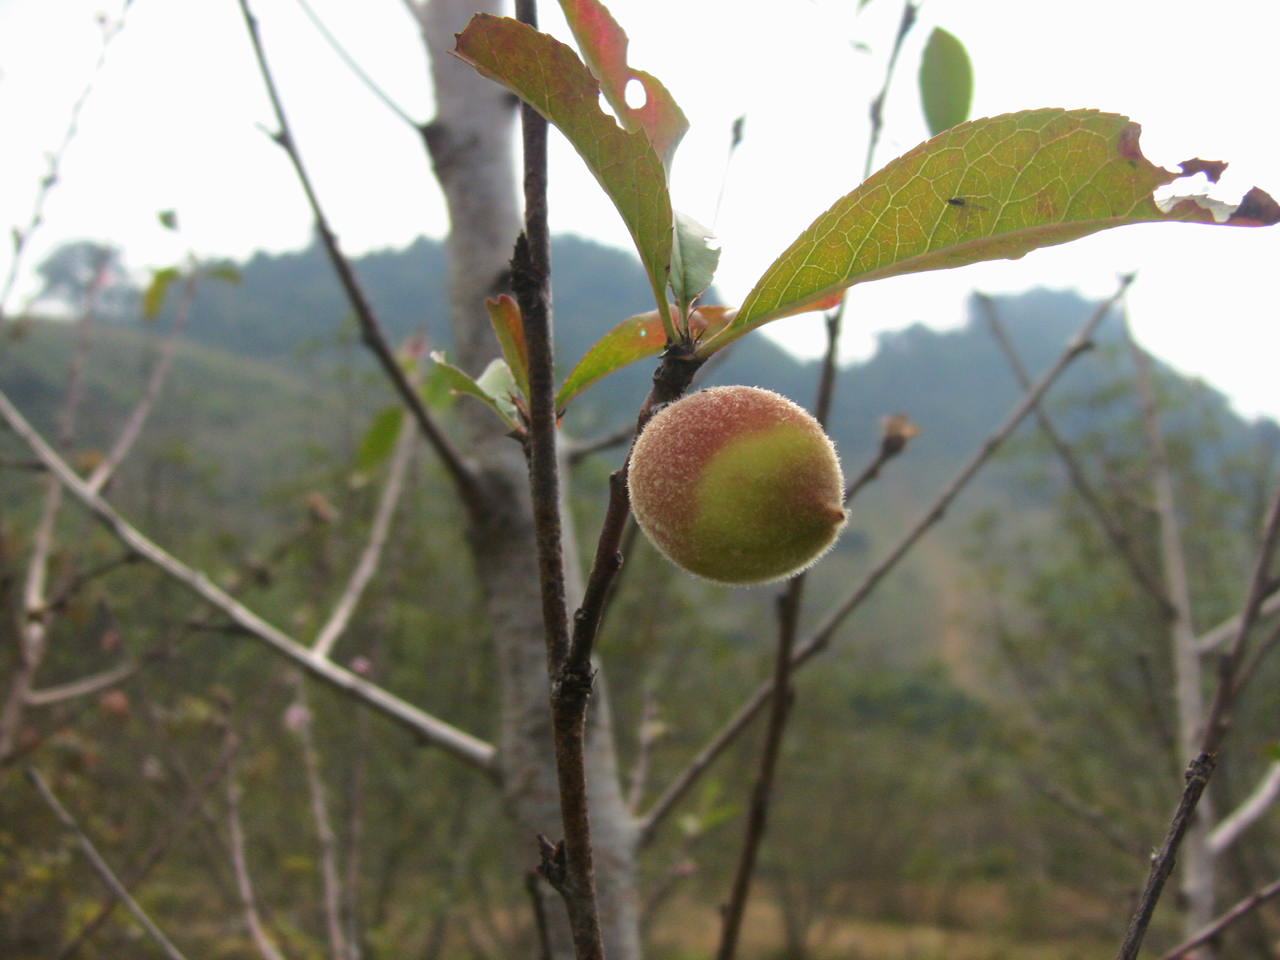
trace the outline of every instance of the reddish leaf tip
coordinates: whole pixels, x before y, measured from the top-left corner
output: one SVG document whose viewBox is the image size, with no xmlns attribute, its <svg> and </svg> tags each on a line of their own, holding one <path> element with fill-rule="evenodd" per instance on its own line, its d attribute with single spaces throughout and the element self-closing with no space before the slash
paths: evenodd
<svg viewBox="0 0 1280 960">
<path fill-rule="evenodd" d="M 1181 162 L 1179 166 L 1183 176 L 1191 176 L 1202 172 L 1211 183 L 1217 183 L 1228 166 L 1227 162 L 1203 160 L 1199 157 Z"/>
<path fill-rule="evenodd" d="M 1280 222 L 1280 205 L 1266 192 L 1254 186 L 1245 195 L 1236 209 L 1227 222 L 1234 225 L 1255 226 L 1269 226 Z"/>
</svg>

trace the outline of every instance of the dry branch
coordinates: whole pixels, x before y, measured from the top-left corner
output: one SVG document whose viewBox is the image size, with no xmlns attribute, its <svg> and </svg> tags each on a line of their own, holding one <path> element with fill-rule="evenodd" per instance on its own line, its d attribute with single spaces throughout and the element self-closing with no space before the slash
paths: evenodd
<svg viewBox="0 0 1280 960">
<path fill-rule="evenodd" d="M 23 440 L 60 484 L 108 529 L 112 535 L 147 562 L 225 615 L 236 628 L 326 683 L 387 716 L 417 736 L 494 777 L 494 747 L 430 715 L 375 684 L 327 660 L 317 658 L 303 645 L 257 615 L 215 584 L 206 575 L 187 566 L 134 528 L 102 497 L 90 488 L 33 428 L 4 393 L 0 391 L 0 417 Z"/>
<path fill-rule="evenodd" d="M 45 802 L 67 830 L 74 834 L 80 847 L 95 870 L 116 898 L 126 906 L 134 917 L 170 960 L 185 960 L 184 956 L 154 923 L 129 892 L 100 854 L 93 843 L 58 799 L 40 773 L 33 768 L 28 768 L 27 775 Z"/>
</svg>

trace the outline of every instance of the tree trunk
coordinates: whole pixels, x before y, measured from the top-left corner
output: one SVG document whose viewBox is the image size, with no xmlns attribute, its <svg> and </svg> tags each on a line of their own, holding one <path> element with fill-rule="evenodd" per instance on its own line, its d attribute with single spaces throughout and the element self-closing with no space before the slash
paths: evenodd
<svg viewBox="0 0 1280 960">
<path fill-rule="evenodd" d="M 482 482 L 486 507 L 471 518 L 470 541 L 496 651 L 502 716 L 497 740 L 502 788 L 510 810 L 527 839 L 531 866 L 537 861 L 536 833 L 556 841 L 562 834 L 548 701 L 548 676 L 527 468 L 519 445 L 503 435 L 493 415 L 476 405 L 462 404 L 459 412 L 468 418 L 468 450 Z M 430 55 L 437 107 L 436 119 L 422 131 L 430 157 L 448 205 L 452 225 L 447 246 L 456 362 L 474 374 L 498 353 L 483 301 L 508 289 L 509 260 L 522 223 L 516 199 L 513 141 L 515 103 L 510 94 L 449 55 L 455 37 L 476 11 L 490 8 L 473 0 L 432 0 L 427 4 L 411 3 Z M 603 679 L 598 677 L 589 724 L 587 752 L 599 904 L 607 956 L 612 960 L 638 960 L 640 955 L 636 860 L 636 826 L 620 789 L 609 706 Z M 556 958 L 574 956 L 562 903 L 547 903 Z M 572 604 L 581 593 L 580 568 L 565 511 L 566 593 Z"/>
</svg>

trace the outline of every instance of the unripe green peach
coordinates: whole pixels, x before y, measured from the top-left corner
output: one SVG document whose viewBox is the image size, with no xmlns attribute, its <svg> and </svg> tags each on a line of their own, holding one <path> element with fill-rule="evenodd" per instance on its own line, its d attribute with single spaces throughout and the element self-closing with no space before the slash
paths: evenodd
<svg viewBox="0 0 1280 960">
<path fill-rule="evenodd" d="M 844 482 L 836 451 L 818 422 L 798 405 L 776 393 L 754 386 L 713 387 L 687 396 L 660 410 L 643 429 L 632 450 L 628 478 L 631 505 L 641 529 L 661 552 L 681 568 L 712 581 L 738 585 L 760 584 L 786 578 L 808 567 L 830 548 L 844 524 Z"/>
</svg>

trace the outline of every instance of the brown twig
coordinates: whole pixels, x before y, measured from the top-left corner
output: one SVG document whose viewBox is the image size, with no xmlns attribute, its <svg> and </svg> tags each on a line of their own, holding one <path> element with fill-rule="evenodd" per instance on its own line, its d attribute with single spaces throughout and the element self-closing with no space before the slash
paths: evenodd
<svg viewBox="0 0 1280 960">
<path fill-rule="evenodd" d="M 1193 936 L 1162 956 L 1159 960 L 1179 960 L 1206 943 L 1216 938 L 1222 931 L 1266 902 L 1280 895 L 1280 880 L 1276 880 L 1243 899 L 1215 920 L 1197 932 Z"/>
<path fill-rule="evenodd" d="M 1222 655 L 1219 664 L 1219 684 L 1202 729 L 1202 748 L 1205 752 L 1216 750 L 1227 729 L 1230 708 L 1242 690 L 1242 675 L 1250 634 L 1262 615 L 1265 600 L 1273 585 L 1270 571 L 1280 546 L 1280 488 L 1277 488 L 1269 510 L 1246 596 L 1231 649 Z"/>
<path fill-rule="evenodd" d="M 916 21 L 919 5 L 913 0 L 908 0 L 904 4 L 881 89 L 871 101 L 869 113 L 870 121 L 870 132 L 864 165 L 863 180 L 869 177 L 873 170 L 875 153 L 884 127 L 883 112 L 884 105 L 899 55 L 906 39 Z"/>
<path fill-rule="evenodd" d="M 883 418 L 880 445 L 872 459 L 853 481 L 847 485 L 843 499 L 846 505 L 852 502 L 866 486 L 878 478 L 885 465 L 904 451 L 909 443 L 920 431 L 905 415 L 891 415 Z"/>
<path fill-rule="evenodd" d="M 1122 326 L 1132 360 L 1149 465 L 1149 482 L 1157 526 L 1161 576 L 1170 611 L 1166 624 L 1173 672 L 1173 697 L 1177 719 L 1177 762 L 1198 756 L 1216 757 L 1216 746 L 1208 735 L 1204 685 L 1204 668 L 1196 646 L 1190 572 L 1170 460 L 1157 395 L 1152 358 L 1135 340 L 1126 320 Z M 1216 864 L 1206 842 L 1214 816 L 1212 794 L 1200 803 L 1198 812 L 1176 839 L 1181 848 L 1180 891 L 1184 899 L 1186 922 L 1198 926 L 1212 918 Z M 1231 680 L 1224 671 L 1219 682 L 1217 698 L 1230 697 Z M 1168 857 L 1178 852 L 1176 844 Z"/>
<path fill-rule="evenodd" d="M 1202 754 L 1190 762 L 1185 775 L 1185 786 L 1160 849 L 1153 855 L 1147 881 L 1130 921 L 1116 960 L 1132 960 L 1136 958 L 1156 905 L 1166 882 L 1174 869 L 1178 849 L 1186 832 L 1193 822 L 1197 805 L 1212 773 L 1215 762 L 1211 755 Z"/>
<path fill-rule="evenodd" d="M 372 352 L 421 431 L 442 462 L 462 501 L 473 513 L 484 509 L 484 498 L 470 468 L 436 423 L 406 372 L 399 363 L 356 277 L 352 264 L 343 252 L 323 210 L 299 152 L 262 45 L 256 19 L 249 6 L 249 0 L 238 1 L 278 127 L 274 139 L 285 151 L 295 171 L 313 216 L 318 234 L 360 327 L 363 342 Z"/>
<path fill-rule="evenodd" d="M 777 771 L 783 737 L 794 700 L 791 682 L 792 656 L 804 586 L 804 573 L 787 583 L 777 602 L 779 631 L 769 703 L 769 716 L 759 762 L 757 777 L 750 796 L 743 839 L 728 901 L 723 905 L 721 938 L 716 954 L 717 960 L 733 960 L 736 954 L 747 902 L 768 820 L 768 810 Z"/>
<path fill-rule="evenodd" d="M 527 104 L 522 104 L 525 220 L 512 263 L 512 287 L 522 313 L 528 357 L 529 421 L 526 443 L 550 683 L 551 715 L 564 840 L 543 854 L 541 873 L 564 898 L 577 960 L 603 960 L 604 948 L 596 896 L 585 764 L 586 716 L 593 678 L 591 639 L 570 638 L 563 553 L 550 293 L 550 238 L 547 217 L 547 121 Z M 516 0 L 517 19 L 536 28 L 536 0 Z"/>
<path fill-rule="evenodd" d="M 541 875 L 536 871 L 529 871 L 525 876 L 525 887 L 529 897 L 537 938 L 539 960 L 552 960 L 553 955 L 551 947 L 547 920 L 542 897 L 537 886 L 542 882 Z"/>
</svg>

